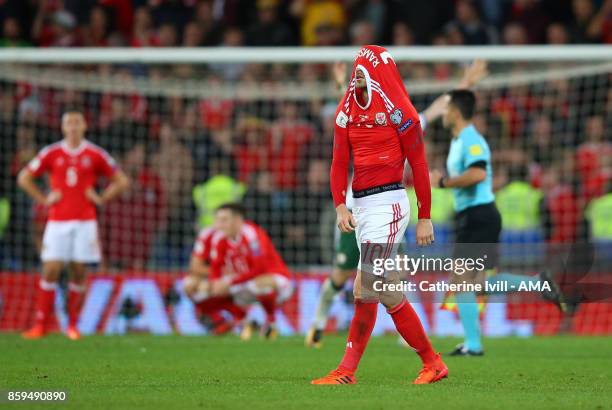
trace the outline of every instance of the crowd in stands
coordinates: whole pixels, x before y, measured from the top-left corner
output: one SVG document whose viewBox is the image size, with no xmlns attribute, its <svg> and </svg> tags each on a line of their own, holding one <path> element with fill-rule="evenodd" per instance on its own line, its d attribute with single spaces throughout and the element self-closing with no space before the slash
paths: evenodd
<svg viewBox="0 0 612 410">
<path fill-rule="evenodd" d="M 439 0 L 417 1 L 367 0 L 65 0 L 3 0 L 0 4 L 0 20 L 2 24 L 1 46 L 80 47 L 109 47 L 288 46 L 319 46 L 376 44 L 399 45 L 572 44 L 612 42 L 612 0 Z"/>
</svg>

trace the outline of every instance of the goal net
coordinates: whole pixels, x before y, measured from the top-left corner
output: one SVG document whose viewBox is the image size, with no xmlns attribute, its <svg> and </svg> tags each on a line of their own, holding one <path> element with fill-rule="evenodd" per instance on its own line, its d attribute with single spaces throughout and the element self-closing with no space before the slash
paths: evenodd
<svg viewBox="0 0 612 410">
<path fill-rule="evenodd" d="M 131 191 L 99 210 L 100 239 L 105 258 L 92 277 L 82 325 L 90 331 L 114 331 L 108 317 L 123 312 L 122 296 L 160 298 L 158 315 L 168 318 L 156 331 L 198 329 L 180 297 L 179 279 L 187 269 L 196 232 L 212 224 L 215 207 L 234 200 L 245 204 L 249 218 L 265 228 L 296 277 L 297 292 L 285 311 L 284 333 L 304 330 L 316 305 L 319 283 L 335 263 L 335 214 L 328 185 L 335 109 L 340 95 L 332 74 L 334 61 L 352 62 L 355 48 L 219 49 L 61 50 L 11 50 L 0 52 L 0 329 L 24 328 L 30 319 L 47 209 L 34 204 L 16 185 L 16 174 L 42 147 L 61 139 L 60 117 L 68 107 L 84 111 L 88 124 L 88 139 L 106 149 L 132 179 Z M 612 121 L 612 52 L 603 46 L 567 47 L 408 48 L 391 50 L 416 109 L 423 111 L 442 94 L 457 87 L 467 65 L 477 58 L 488 62 L 489 75 L 474 86 L 478 103 L 474 124 L 491 146 L 497 205 L 503 217 L 502 264 L 518 273 L 533 274 L 558 254 L 565 255 L 564 272 L 568 270 L 567 254 L 588 254 L 589 282 L 609 290 L 612 247 Z M 505 334 L 553 333 L 563 327 L 580 333 L 611 333 L 612 310 L 602 302 L 610 295 L 601 290 L 565 324 L 559 314 L 538 302 L 510 301 L 494 308 L 486 332 Z M 432 213 L 439 247 L 453 242 L 453 209 L 451 193 L 434 187 Z M 428 123 L 425 131 L 430 168 L 444 170 L 451 136 L 437 119 Z M 421 305 L 433 331 L 443 334 L 444 317 L 437 317 L 438 298 Z M 332 326 L 341 327 L 351 317 L 344 301 L 334 304 Z M 414 244 L 413 223 L 406 237 L 408 250 Z M 153 288 L 125 283 L 138 280 L 156 284 Z"/>
</svg>

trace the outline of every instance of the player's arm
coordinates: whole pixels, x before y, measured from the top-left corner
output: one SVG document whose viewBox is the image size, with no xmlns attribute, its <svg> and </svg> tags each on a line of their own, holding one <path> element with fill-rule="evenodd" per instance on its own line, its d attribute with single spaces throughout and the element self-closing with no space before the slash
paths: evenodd
<svg viewBox="0 0 612 410">
<path fill-rule="evenodd" d="M 431 179 L 434 186 L 442 188 L 466 188 L 477 184 L 483 181 L 486 177 L 486 161 L 478 161 L 471 165 L 465 172 L 458 176 L 454 177 L 445 177 L 437 170 L 432 171 Z"/>
<path fill-rule="evenodd" d="M 452 188 L 463 188 L 472 186 L 479 183 L 485 179 L 487 175 L 487 165 L 490 161 L 489 151 L 485 144 L 481 141 L 471 137 L 467 137 L 463 146 L 463 163 L 465 171 L 461 174 L 453 177 L 444 177 L 441 172 L 436 170 L 431 173 L 432 183 L 436 186 L 443 188 L 447 187 Z"/>
<path fill-rule="evenodd" d="M 18 175 L 18 186 L 22 189 L 35 201 L 39 204 L 50 206 L 59 201 L 62 196 L 60 191 L 51 191 L 49 194 L 45 195 L 36 184 L 34 175 L 28 168 L 24 168 Z"/>
<path fill-rule="evenodd" d="M 189 270 L 192 275 L 204 278 L 208 277 L 210 271 L 210 267 L 203 259 L 193 254 L 190 260 Z"/>
<path fill-rule="evenodd" d="M 486 61 L 482 60 L 475 60 L 470 65 L 465 68 L 462 78 L 458 84 L 456 89 L 469 89 L 473 87 L 485 78 L 488 74 L 488 65 Z M 424 111 L 419 114 L 422 130 L 425 130 L 428 124 L 442 116 L 450 100 L 450 95 L 444 94 L 435 99 Z"/>
<path fill-rule="evenodd" d="M 433 227 L 430 220 L 431 202 L 431 189 L 428 166 L 423 138 L 423 134 L 420 123 L 409 125 L 407 121 L 399 127 L 398 130 L 403 152 L 412 170 L 415 193 L 417 198 L 418 214 L 418 220 L 416 228 L 416 240 L 418 245 L 430 245 L 434 240 Z"/>
<path fill-rule="evenodd" d="M 110 182 L 100 195 L 93 188 L 89 188 L 86 192 L 87 197 L 98 206 L 100 206 L 112 200 L 120 195 L 129 188 L 130 184 L 129 179 L 122 170 L 116 170 L 110 178 Z"/>
<path fill-rule="evenodd" d="M 49 170 L 51 161 L 49 150 L 43 150 L 21 170 L 17 178 L 18 186 L 22 189 L 36 202 L 43 205 L 50 206 L 59 201 L 62 197 L 61 191 L 51 191 L 46 195 L 40 190 L 35 181 L 35 179 L 39 177 Z"/>
<path fill-rule="evenodd" d="M 342 232 L 350 232 L 354 230 L 356 226 L 356 222 L 352 214 L 346 206 L 346 192 L 348 184 L 348 179 L 350 156 L 350 146 L 348 138 L 348 116 L 341 110 L 337 113 L 334 137 L 333 154 L 330 175 L 330 186 L 335 207 L 337 214 L 337 225 Z"/>
<path fill-rule="evenodd" d="M 331 72 L 332 76 L 335 84 L 338 95 L 338 97 L 342 97 L 343 94 L 346 87 L 346 76 L 347 78 L 346 69 L 346 62 L 336 62 L 332 65 Z"/>
</svg>

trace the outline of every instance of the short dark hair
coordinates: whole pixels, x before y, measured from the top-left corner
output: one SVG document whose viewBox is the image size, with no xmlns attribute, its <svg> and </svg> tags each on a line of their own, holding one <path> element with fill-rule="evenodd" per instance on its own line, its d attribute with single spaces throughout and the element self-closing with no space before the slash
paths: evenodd
<svg viewBox="0 0 612 410">
<path fill-rule="evenodd" d="M 63 114 L 68 114 L 77 113 L 84 116 L 84 114 L 83 110 L 79 107 L 75 105 L 69 105 L 65 107 L 64 107 L 62 115 Z"/>
<path fill-rule="evenodd" d="M 246 214 L 246 210 L 244 206 L 240 203 L 230 202 L 232 203 L 225 203 L 221 205 L 217 208 L 217 211 L 223 210 L 227 210 L 231 212 L 236 215 L 238 215 L 244 218 Z"/>
<path fill-rule="evenodd" d="M 449 94 L 450 98 L 450 104 L 454 105 L 459 111 L 464 119 L 469 120 L 474 116 L 475 107 L 476 103 L 476 99 L 475 94 L 471 91 L 462 89 L 452 90 Z"/>
</svg>

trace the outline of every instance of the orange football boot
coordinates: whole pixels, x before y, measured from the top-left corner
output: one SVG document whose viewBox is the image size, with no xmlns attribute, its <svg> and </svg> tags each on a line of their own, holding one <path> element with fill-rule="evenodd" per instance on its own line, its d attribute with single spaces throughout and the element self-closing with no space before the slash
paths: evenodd
<svg viewBox="0 0 612 410">
<path fill-rule="evenodd" d="M 356 384 L 357 381 L 353 374 L 354 373 L 339 369 L 335 369 L 322 378 L 312 380 L 310 384 L 317 385 L 329 385 L 352 384 Z"/>
<path fill-rule="evenodd" d="M 25 339 L 33 340 L 43 338 L 46 334 L 46 329 L 41 325 L 35 325 L 27 331 L 22 333 L 22 337 Z"/>
<path fill-rule="evenodd" d="M 81 337 L 80 333 L 76 326 L 69 326 L 66 333 L 67 337 L 71 340 L 79 340 Z"/>
<path fill-rule="evenodd" d="M 424 365 L 416 379 L 414 380 L 413 384 L 427 384 L 434 383 L 448 376 L 448 368 L 442 360 L 440 354 L 437 355 L 433 363 Z"/>
</svg>

